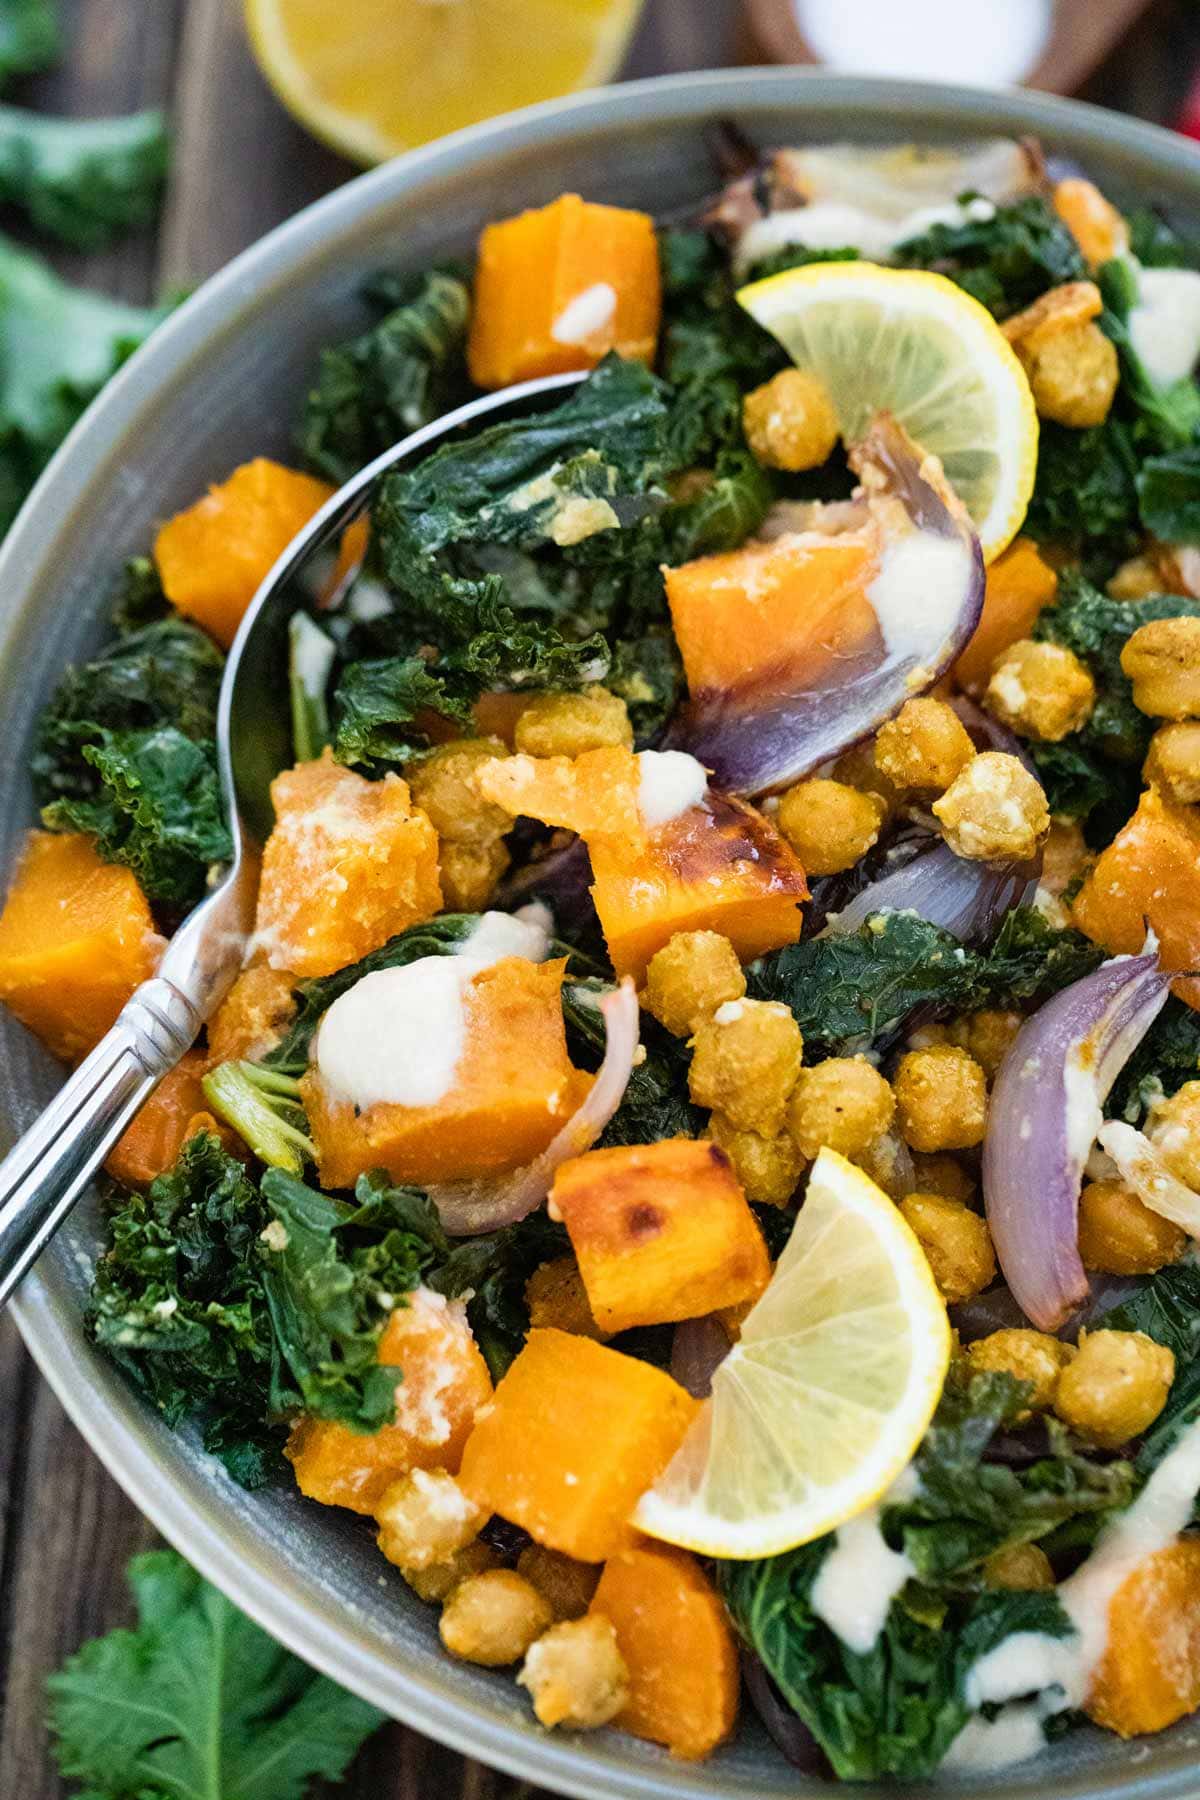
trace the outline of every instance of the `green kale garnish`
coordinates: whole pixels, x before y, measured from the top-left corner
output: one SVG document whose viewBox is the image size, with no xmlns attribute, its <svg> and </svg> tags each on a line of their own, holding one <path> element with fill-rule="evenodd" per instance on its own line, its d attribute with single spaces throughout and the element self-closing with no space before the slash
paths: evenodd
<svg viewBox="0 0 1200 1800">
<path fill-rule="evenodd" d="M 651 1143 L 672 1136 L 697 1137 L 703 1128 L 704 1114 L 689 1100 L 688 1069 L 690 1059 L 685 1044 L 667 1032 L 645 1013 L 639 1030 L 645 1057 L 632 1071 L 622 1102 L 600 1139 L 601 1146 Z M 597 1067 L 604 1048 L 604 1025 L 596 1003 L 608 984 L 592 979 L 568 981 L 563 990 L 563 1008 L 572 1063 L 589 1070 Z"/>
<path fill-rule="evenodd" d="M 338 486 L 396 442 L 466 398 L 468 389 L 464 356 L 470 300 L 468 285 L 456 269 L 444 268 L 407 276 L 377 275 L 364 289 L 364 298 L 377 320 L 361 335 L 321 353 L 315 382 L 307 397 L 297 438 L 306 464 Z"/>
<path fill-rule="evenodd" d="M 930 269 L 947 276 L 1002 319 L 1014 314 L 1054 286 L 1085 277 L 1088 272 L 1075 240 L 1051 206 L 1039 196 L 1027 196 L 978 218 L 969 218 L 959 224 L 939 224 L 899 245 L 894 258 L 901 266 Z"/>
<path fill-rule="evenodd" d="M 224 1800 L 301 1800 L 317 1777 L 338 1781 L 364 1740 L 383 1722 L 383 1713 L 315 1672 L 281 1646 L 168 1548 L 145 1553 L 131 1560 L 126 1574 L 137 1608 L 137 1624 L 85 1642 L 47 1682 L 54 1756 L 65 1779 L 86 1784 L 87 1800 L 182 1800 L 183 1795 Z"/>
<path fill-rule="evenodd" d="M 812 249 L 800 242 L 784 245 L 753 262 L 746 271 L 745 280 L 753 282 L 815 263 L 858 261 L 862 256 L 861 250 L 851 245 L 827 249 Z"/>
<path fill-rule="evenodd" d="M 1110 1091 L 1105 1108 L 1107 1115 L 1140 1125 L 1154 1099 L 1171 1096 L 1186 1082 L 1200 1078 L 1200 1014 L 1172 995 L 1122 1070 Z"/>
<path fill-rule="evenodd" d="M 0 0 L 0 82 L 7 82 L 14 77 L 38 72 L 51 66 L 59 57 L 62 47 L 55 0 Z"/>
<path fill-rule="evenodd" d="M 1166 541 L 1200 543 L 1200 445 L 1193 444 L 1165 454 L 1146 458 L 1138 471 L 1137 488 L 1142 521 L 1147 531 Z"/>
<path fill-rule="evenodd" d="M 1105 263 L 1096 277 L 1105 303 L 1100 325 L 1117 347 L 1121 366 L 1120 404 L 1132 417 L 1138 439 L 1158 449 L 1169 450 L 1190 443 L 1200 425 L 1200 385 L 1188 374 L 1163 387 L 1151 377 L 1134 345 L 1128 329 L 1129 316 L 1139 299 L 1138 272 L 1128 258 L 1120 257 Z"/>
<path fill-rule="evenodd" d="M 452 1298 L 469 1293 L 468 1320 L 494 1380 L 499 1380 L 520 1350 L 529 1331 L 530 1318 L 524 1290 L 528 1279 L 541 1264 L 572 1253 L 565 1227 L 551 1220 L 544 1209 L 538 1209 L 520 1222 L 489 1234 L 458 1241 L 426 1278 L 428 1286 Z"/>
<path fill-rule="evenodd" d="M 1125 1301 L 1105 1315 L 1102 1322 L 1106 1329 L 1140 1331 L 1171 1350 L 1176 1360 L 1175 1375 L 1164 1407 L 1141 1440 L 1134 1463 L 1139 1476 L 1147 1479 L 1177 1442 L 1182 1432 L 1200 1421 L 1200 1264 L 1191 1258 L 1163 1268 L 1143 1282 Z M 1200 1517 L 1200 1498 L 1192 1516 Z"/>
<path fill-rule="evenodd" d="M 10 106 L 0 106 L 0 200 L 21 208 L 36 228 L 79 249 L 101 246 L 119 233 L 148 226 L 155 216 L 167 172 L 168 144 L 164 116 L 156 110 L 115 118 L 87 119 L 57 118 Z"/>
<path fill-rule="evenodd" d="M 1184 267 L 1200 269 L 1200 243 L 1183 237 L 1161 214 L 1149 207 L 1140 207 L 1127 214 L 1131 255 L 1144 267 Z"/>
<path fill-rule="evenodd" d="M 1138 463 L 1126 422 L 1112 414 L 1103 425 L 1079 431 L 1048 421 L 1041 421 L 1035 486 L 1026 518 L 1026 529 L 1039 542 L 1059 540 L 1084 547 L 1087 557 L 1108 569 L 1136 546 L 1139 524 L 1136 478 Z"/>
</svg>

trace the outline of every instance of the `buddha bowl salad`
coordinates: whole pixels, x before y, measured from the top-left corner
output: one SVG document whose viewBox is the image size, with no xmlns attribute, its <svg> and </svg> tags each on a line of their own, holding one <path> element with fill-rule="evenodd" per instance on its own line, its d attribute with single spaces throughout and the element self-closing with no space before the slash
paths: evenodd
<svg viewBox="0 0 1200 1800">
<path fill-rule="evenodd" d="M 0 992 L 20 1019 L 66 1061 L 95 1043 L 229 848 L 212 747 L 222 654 L 271 562 L 332 490 L 379 451 L 473 393 L 556 371 L 589 371 L 577 387 L 394 471 L 291 621 L 295 764 L 276 778 L 252 954 L 205 1036 L 133 1122 L 108 1163 L 108 1246 L 95 1271 L 88 1330 L 171 1425 L 187 1425 L 246 1487 L 292 1479 L 309 1500 L 362 1514 L 457 1658 L 513 1670 L 543 1727 L 620 1727 L 687 1757 L 706 1757 L 736 1729 L 740 1682 L 788 1757 L 847 1780 L 1002 1766 L 1085 1721 L 1126 1737 L 1160 1731 L 1200 1703 L 1200 964 L 1200 279 L 1191 248 L 1155 213 L 1122 214 L 1084 175 L 1002 140 L 961 152 L 808 148 L 748 159 L 690 228 L 570 196 L 485 229 L 474 263 L 374 279 L 360 336 L 324 351 L 300 413 L 293 467 L 253 460 L 167 522 L 122 582 L 111 645 L 65 677 L 43 716 L 33 764 L 41 810 L 0 917 Z"/>
</svg>

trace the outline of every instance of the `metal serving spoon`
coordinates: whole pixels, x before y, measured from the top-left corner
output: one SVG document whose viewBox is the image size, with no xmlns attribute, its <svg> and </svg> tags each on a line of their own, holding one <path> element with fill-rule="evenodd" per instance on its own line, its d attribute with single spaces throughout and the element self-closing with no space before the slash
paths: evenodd
<svg viewBox="0 0 1200 1800">
<path fill-rule="evenodd" d="M 294 761 L 286 671 L 288 619 L 296 604 L 291 584 L 301 567 L 367 510 L 379 479 L 397 463 L 435 445 L 460 428 L 505 413 L 580 382 L 578 373 L 536 379 L 469 402 L 414 432 L 377 457 L 332 496 L 282 554 L 250 602 L 226 661 L 218 703 L 217 752 L 222 793 L 235 851 L 218 885 L 186 918 L 168 945 L 154 977 L 139 985 L 112 1027 L 0 1165 L 0 1308 L 63 1222 L 100 1164 L 157 1084 L 178 1063 L 231 986 L 243 963 L 254 922 L 259 854 L 274 821 L 268 787 L 276 774 Z"/>
</svg>

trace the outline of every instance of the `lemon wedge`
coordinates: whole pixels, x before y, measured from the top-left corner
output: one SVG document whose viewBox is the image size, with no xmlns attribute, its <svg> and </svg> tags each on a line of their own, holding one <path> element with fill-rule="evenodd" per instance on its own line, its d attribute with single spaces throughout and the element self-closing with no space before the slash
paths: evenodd
<svg viewBox="0 0 1200 1800">
<path fill-rule="evenodd" d="M 1039 422 L 1027 378 L 1006 338 L 985 308 L 946 278 L 931 272 L 894 270 L 866 262 L 815 263 L 742 287 L 737 300 L 783 345 L 798 367 L 816 373 L 830 394 L 844 442 L 859 442 L 876 412 L 887 409 L 922 448 L 936 455 L 975 524 L 987 562 L 1009 543 L 1024 520 L 1036 473 Z"/>
<path fill-rule="evenodd" d="M 244 0 L 250 41 L 262 70 L 284 104 L 314 134 L 355 161 L 374 163 L 458 128 L 524 105 L 604 83 L 616 74 L 643 0 L 337 0 Z"/>
<path fill-rule="evenodd" d="M 714 1374 L 712 1394 L 666 1471 L 638 1503 L 632 1522 L 648 1535 L 718 1558 L 743 1559 L 776 1554 L 825 1534 L 873 1503 L 909 1463 L 940 1396 L 950 1354 L 952 1333 L 924 1252 L 894 1203 L 867 1176 L 833 1151 L 822 1149 L 813 1167 L 804 1204 L 768 1287 L 747 1318 L 740 1339 Z"/>
</svg>

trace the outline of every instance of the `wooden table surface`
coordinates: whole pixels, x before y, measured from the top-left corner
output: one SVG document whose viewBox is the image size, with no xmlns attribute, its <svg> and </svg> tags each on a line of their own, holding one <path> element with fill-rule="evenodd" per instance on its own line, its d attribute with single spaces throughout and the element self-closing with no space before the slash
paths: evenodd
<svg viewBox="0 0 1200 1800">
<path fill-rule="evenodd" d="M 306 137 L 276 103 L 250 61 L 240 30 L 240 0 L 60 0 L 69 47 L 61 69 L 28 83 L 17 99 L 51 110 L 87 116 L 161 103 L 173 113 L 174 172 L 159 230 L 100 254 L 56 257 L 64 273 L 134 301 L 204 278 L 274 224 L 352 175 L 353 169 Z M 122 1622 L 129 1616 L 121 1576 L 128 1555 L 153 1541 L 150 1528 L 80 1439 L 28 1359 L 11 1324 L 0 1319 L 0 1796 L 5 1800 L 61 1800 L 65 1793 L 48 1754 L 43 1724 L 43 1678 L 84 1638 Z M 1200 62 L 1200 13 L 1192 0 L 1160 0 L 1086 91 L 1089 99 L 1163 123 L 1176 116 L 1189 74 Z M 535 1791 L 393 1725 L 372 1740 L 338 1795 L 352 1800 L 536 1800 Z M 646 14 L 627 62 L 628 76 L 711 66 L 740 60 L 736 0 L 647 0 Z"/>
</svg>

